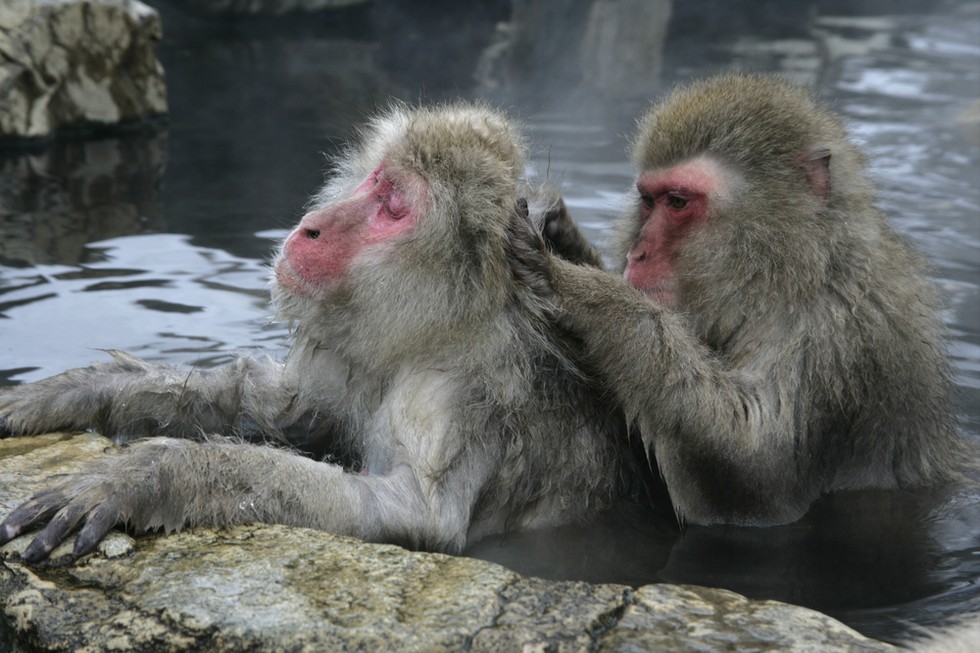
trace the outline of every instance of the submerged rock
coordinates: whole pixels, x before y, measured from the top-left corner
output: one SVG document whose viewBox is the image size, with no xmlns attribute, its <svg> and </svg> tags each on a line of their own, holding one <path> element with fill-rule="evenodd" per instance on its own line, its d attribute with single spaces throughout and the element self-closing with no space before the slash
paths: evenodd
<svg viewBox="0 0 980 653">
<path fill-rule="evenodd" d="M 102 126 L 148 118 L 166 113 L 167 107 L 163 69 L 155 54 L 154 45 L 161 37 L 161 25 L 157 11 L 135 0 L 4 0 L 0 5 L 0 139 L 45 137 L 64 127 Z"/>
<path fill-rule="evenodd" d="M 771 601 L 753 601 L 729 591 L 691 586 L 651 585 L 635 589 L 624 585 L 550 581 L 523 577 L 498 565 L 469 558 L 407 551 L 397 546 L 366 543 L 313 530 L 261 524 L 218 530 L 198 528 L 171 535 L 130 536 L 114 531 L 94 554 L 72 562 L 69 543 L 55 550 L 49 562 L 32 567 L 17 563 L 15 554 L 28 544 L 30 536 L 18 538 L 0 550 L 0 650 L 92 651 L 97 650 L 301 650 L 497 651 L 510 650 L 599 651 L 684 650 L 893 651 L 816 611 Z M 5 515 L 54 474 L 74 471 L 113 444 L 96 434 L 51 434 L 0 440 L 0 514 Z"/>
</svg>

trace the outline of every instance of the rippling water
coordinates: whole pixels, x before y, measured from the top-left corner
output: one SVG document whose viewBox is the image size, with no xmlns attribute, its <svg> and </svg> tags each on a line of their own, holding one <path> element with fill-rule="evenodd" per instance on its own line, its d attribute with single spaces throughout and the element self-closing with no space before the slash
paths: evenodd
<svg viewBox="0 0 980 653">
<path fill-rule="evenodd" d="M 160 49 L 168 74 L 172 115 L 164 132 L 57 145 L 39 153 L 0 153 L 0 383 L 26 382 L 101 358 L 99 349 L 122 348 L 150 360 L 213 366 L 248 348 L 283 351 L 287 331 L 270 320 L 266 260 L 320 180 L 325 161 L 364 113 L 393 95 L 411 99 L 469 92 L 470 77 L 427 85 L 426 70 L 393 70 L 370 32 L 305 29 L 298 33 L 263 33 L 253 25 L 221 28 L 180 14 L 161 1 L 167 36 Z M 877 3 L 818 3 L 794 29 L 768 29 L 767 3 L 708 3 L 703 17 L 675 6 L 657 87 L 663 91 L 677 81 L 721 70 L 778 70 L 811 83 L 849 120 L 853 135 L 871 155 L 873 174 L 881 189 L 880 205 L 930 259 L 949 303 L 945 314 L 956 377 L 955 406 L 965 434 L 980 435 L 980 4 L 961 2 L 940 3 L 935 14 L 880 14 Z M 664 516 L 623 508 L 591 525 L 491 538 L 469 552 L 539 576 L 633 583 L 668 581 L 727 587 L 754 597 L 780 599 L 821 609 L 876 637 L 898 641 L 913 624 L 934 624 L 980 605 L 980 499 L 971 493 L 949 497 L 867 492 L 823 499 L 800 523 L 775 529 L 691 528 L 682 537 Z M 624 157 L 632 119 L 643 111 L 646 99 L 624 98 L 611 112 L 582 111 L 556 87 L 502 101 L 526 121 L 534 147 L 531 173 L 560 185 L 575 216 L 593 238 L 602 242 L 634 174 Z"/>
</svg>

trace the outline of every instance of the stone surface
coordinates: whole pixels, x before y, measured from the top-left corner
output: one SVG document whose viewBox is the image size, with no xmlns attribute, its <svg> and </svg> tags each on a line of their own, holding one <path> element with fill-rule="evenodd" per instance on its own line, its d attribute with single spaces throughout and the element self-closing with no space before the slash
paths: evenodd
<svg viewBox="0 0 980 653">
<path fill-rule="evenodd" d="M 72 562 L 69 543 L 55 550 L 50 562 L 32 567 L 18 563 L 14 554 L 28 544 L 29 535 L 0 547 L 0 650 L 90 651 L 103 650 L 152 651 L 328 650 L 415 651 L 687 651 L 691 650 L 820 651 L 889 651 L 891 647 L 864 637 L 831 618 L 811 610 L 770 601 L 753 601 L 725 590 L 656 584 L 639 588 L 525 578 L 498 565 L 463 557 L 411 552 L 392 545 L 369 544 L 317 531 L 276 526 L 254 525 L 218 531 L 200 528 L 166 536 L 110 534 L 97 553 Z M 50 435 L 0 440 L 0 513 L 6 514 L 53 475 L 74 471 L 113 444 L 96 434 Z"/>
<path fill-rule="evenodd" d="M 161 38 L 161 24 L 156 11 L 136 0 L 4 0 L 0 5 L 0 139 L 45 137 L 61 128 L 113 124 L 166 114 L 167 108 L 163 69 L 154 52 L 155 43 Z"/>
</svg>

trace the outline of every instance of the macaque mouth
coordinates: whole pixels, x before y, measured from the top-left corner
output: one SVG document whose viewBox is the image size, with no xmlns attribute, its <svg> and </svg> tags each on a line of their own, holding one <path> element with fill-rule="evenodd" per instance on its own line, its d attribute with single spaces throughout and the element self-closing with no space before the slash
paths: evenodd
<svg viewBox="0 0 980 653">
<path fill-rule="evenodd" d="M 283 257 L 275 264 L 274 272 L 276 280 L 280 286 L 286 289 L 290 292 L 304 296 L 312 296 L 317 293 L 318 288 L 297 271 L 287 257 Z"/>
<path fill-rule="evenodd" d="M 661 305 L 670 306 L 675 303 L 677 289 L 677 283 L 673 280 L 663 281 L 637 288 L 641 292 L 652 301 Z"/>
</svg>

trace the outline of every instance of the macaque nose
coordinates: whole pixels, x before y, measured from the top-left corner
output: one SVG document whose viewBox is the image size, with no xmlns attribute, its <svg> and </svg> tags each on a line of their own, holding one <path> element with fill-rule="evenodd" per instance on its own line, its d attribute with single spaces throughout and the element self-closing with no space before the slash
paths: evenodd
<svg viewBox="0 0 980 653">
<path fill-rule="evenodd" d="M 638 250 L 631 250 L 627 257 L 627 264 L 631 264 L 635 265 L 644 262 L 648 257 L 647 253 L 645 249 Z"/>
<path fill-rule="evenodd" d="M 320 235 L 320 230 L 316 229 L 308 229 L 308 228 L 304 230 L 304 234 L 308 240 L 316 240 Z"/>
</svg>

